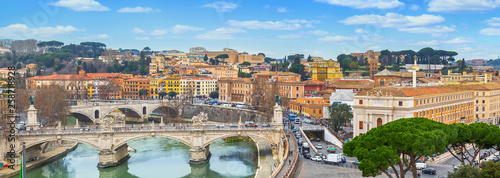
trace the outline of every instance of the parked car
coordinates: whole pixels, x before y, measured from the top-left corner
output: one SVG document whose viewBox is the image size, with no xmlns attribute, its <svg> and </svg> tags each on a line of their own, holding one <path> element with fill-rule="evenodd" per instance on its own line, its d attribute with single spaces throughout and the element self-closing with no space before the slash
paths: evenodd
<svg viewBox="0 0 500 178">
<path fill-rule="evenodd" d="M 224 125 L 222 124 L 216 124 L 216 128 L 224 128 Z"/>
<path fill-rule="evenodd" d="M 254 122 L 250 121 L 246 121 L 248 122 L 245 122 L 245 127 L 257 127 L 257 126 Z"/>
<path fill-rule="evenodd" d="M 90 131 L 91 129 L 85 126 L 82 126 L 80 130 L 83 131 Z"/>
<path fill-rule="evenodd" d="M 230 124 L 230 127 L 238 127 L 238 125 L 236 124 Z"/>
<path fill-rule="evenodd" d="M 328 145 L 327 152 L 331 153 L 335 153 L 336 152 L 336 148 L 332 145 Z"/>
<path fill-rule="evenodd" d="M 432 168 L 426 168 L 428 169 L 424 169 L 423 168 L 422 173 L 427 174 L 434 174 L 432 175 L 436 174 L 436 169 Z"/>
<path fill-rule="evenodd" d="M 353 165 L 357 165 L 361 162 L 357 160 L 352 163 Z"/>
<path fill-rule="evenodd" d="M 316 147 L 318 149 L 322 149 L 322 144 L 320 143 L 318 143 Z"/>
<path fill-rule="evenodd" d="M 269 124 L 264 123 L 262 126 L 263 127 L 271 127 L 271 125 Z"/>
<path fill-rule="evenodd" d="M 324 160 L 320 157 L 322 156 L 316 155 L 312 157 L 311 156 L 311 160 L 320 162 L 320 161 Z"/>
</svg>

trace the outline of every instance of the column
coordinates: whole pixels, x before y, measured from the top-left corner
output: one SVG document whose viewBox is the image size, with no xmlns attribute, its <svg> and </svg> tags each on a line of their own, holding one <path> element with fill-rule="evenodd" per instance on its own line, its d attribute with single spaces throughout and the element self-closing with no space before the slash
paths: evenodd
<svg viewBox="0 0 500 178">
<path fill-rule="evenodd" d="M 209 150 L 209 146 L 205 147 L 195 146 L 190 149 L 191 154 L 190 163 L 191 164 L 201 164 L 208 163 L 209 160 L 211 156 L 211 154 Z"/>
<path fill-rule="evenodd" d="M 381 124 L 385 124 L 388 123 L 388 114 L 385 114 L 384 122 Z"/>
</svg>

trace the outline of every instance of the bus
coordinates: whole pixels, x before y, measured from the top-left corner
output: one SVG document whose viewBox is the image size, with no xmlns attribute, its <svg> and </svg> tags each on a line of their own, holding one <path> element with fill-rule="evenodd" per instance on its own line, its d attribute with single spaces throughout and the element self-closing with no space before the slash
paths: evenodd
<svg viewBox="0 0 500 178">
<path fill-rule="evenodd" d="M 308 144 L 309 143 L 303 143 L 302 148 L 302 154 L 305 154 L 310 153 L 310 148 Z"/>
<path fill-rule="evenodd" d="M 257 127 L 257 126 L 254 122 L 248 121 L 246 122 L 245 123 L 245 127 Z"/>
<path fill-rule="evenodd" d="M 292 114 L 287 115 L 289 116 L 289 120 L 292 121 L 294 121 L 297 116 L 298 115 Z"/>
</svg>

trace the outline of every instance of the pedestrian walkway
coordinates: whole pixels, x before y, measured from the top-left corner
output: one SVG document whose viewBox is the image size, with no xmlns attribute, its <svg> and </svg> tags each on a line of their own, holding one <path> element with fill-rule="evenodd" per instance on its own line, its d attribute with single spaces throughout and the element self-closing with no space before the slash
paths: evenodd
<svg viewBox="0 0 500 178">
<path fill-rule="evenodd" d="M 45 163 L 46 162 L 58 157 L 63 154 L 65 154 L 70 151 L 74 149 L 77 145 L 79 143 L 72 141 L 65 141 L 60 147 L 56 148 L 50 152 L 44 153 L 40 156 L 38 160 L 31 162 L 27 162 L 26 164 L 27 170 L 30 170 Z M 0 170 L 0 177 L 7 177 L 14 176 L 18 174 L 20 169 L 20 165 L 16 165 L 15 167 L 14 165 L 15 170 L 8 168 L 4 168 Z"/>
<path fill-rule="evenodd" d="M 437 156 L 432 159 L 428 160 L 427 163 L 434 163 L 436 164 L 444 162 L 450 159 L 450 158 L 454 158 L 454 156 L 448 151 L 446 152 L 441 154 Z M 469 146 L 466 146 L 467 151 L 468 150 L 473 147 L 471 145 L 467 145 Z"/>
<path fill-rule="evenodd" d="M 260 162 L 260 166 L 259 164 L 260 169 L 258 177 L 263 178 L 267 178 L 271 176 L 272 172 L 276 169 L 277 165 L 277 161 L 273 159 L 271 145 L 264 140 L 259 138 L 254 138 L 255 141 L 259 148 L 259 152 L 260 156 L 259 155 Z"/>
<path fill-rule="evenodd" d="M 293 138 L 289 138 L 294 136 L 292 135 L 286 138 L 288 138 L 288 142 L 290 146 L 289 145 L 289 150 L 292 151 L 292 154 L 289 154 L 287 160 L 285 160 L 285 163 L 280 171 L 277 175 L 276 177 L 278 178 L 282 178 L 291 167 L 289 159 L 290 160 L 292 160 L 294 156 L 294 154 L 297 154 L 297 145 Z"/>
</svg>

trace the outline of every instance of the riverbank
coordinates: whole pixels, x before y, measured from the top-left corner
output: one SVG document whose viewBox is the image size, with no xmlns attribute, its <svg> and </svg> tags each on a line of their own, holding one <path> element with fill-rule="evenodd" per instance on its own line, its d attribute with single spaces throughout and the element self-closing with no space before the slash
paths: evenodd
<svg viewBox="0 0 500 178">
<path fill-rule="evenodd" d="M 55 160 L 66 155 L 68 153 L 77 148 L 78 142 L 70 141 L 65 141 L 61 146 L 49 152 L 42 154 L 37 161 L 30 162 L 26 163 L 26 167 L 27 171 L 28 171 L 37 167 L 42 166 Z M 15 176 L 19 175 L 20 165 L 16 165 L 18 166 L 14 166 L 15 170 L 8 168 L 3 168 L 0 172 L 0 177 L 2 178 L 6 178 Z"/>
</svg>

